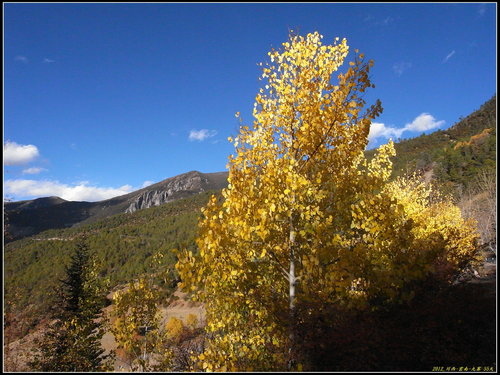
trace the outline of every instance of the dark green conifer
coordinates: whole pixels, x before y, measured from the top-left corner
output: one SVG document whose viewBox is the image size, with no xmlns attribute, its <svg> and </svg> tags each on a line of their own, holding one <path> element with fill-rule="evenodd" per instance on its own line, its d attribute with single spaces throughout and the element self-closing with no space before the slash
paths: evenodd
<svg viewBox="0 0 500 375">
<path fill-rule="evenodd" d="M 105 291 L 103 283 L 99 281 L 94 259 L 89 254 L 87 246 L 83 243 L 78 243 L 69 265 L 66 269 L 66 274 L 64 279 L 60 281 L 57 299 L 52 318 L 56 320 L 47 327 L 46 331 L 38 343 L 37 351 L 31 364 L 32 368 L 37 371 L 80 372 L 112 370 L 112 355 L 104 353 L 100 341 L 104 333 L 103 319 L 101 310 L 105 302 Z"/>
</svg>

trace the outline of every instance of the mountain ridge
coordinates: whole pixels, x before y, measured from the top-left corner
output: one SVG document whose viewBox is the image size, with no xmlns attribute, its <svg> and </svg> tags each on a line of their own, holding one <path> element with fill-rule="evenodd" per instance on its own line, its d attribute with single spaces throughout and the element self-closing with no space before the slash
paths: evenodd
<svg viewBox="0 0 500 375">
<path fill-rule="evenodd" d="M 8 232 L 9 236 L 5 236 L 6 242 L 12 241 L 37 234 L 45 230 L 67 228 L 93 222 L 120 213 L 131 213 L 141 209 L 149 208 L 211 190 L 219 190 L 227 186 L 227 180 L 228 172 L 203 173 L 196 171 L 190 171 L 161 181 L 130 193 L 96 202 L 76 201 L 67 201 L 58 197 L 46 197 L 22 201 L 4 203 L 5 213 L 8 217 Z"/>
</svg>

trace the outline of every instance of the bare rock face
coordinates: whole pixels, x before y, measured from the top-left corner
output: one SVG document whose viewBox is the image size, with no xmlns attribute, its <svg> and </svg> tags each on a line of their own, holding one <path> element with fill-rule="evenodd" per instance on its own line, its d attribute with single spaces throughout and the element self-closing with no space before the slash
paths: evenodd
<svg viewBox="0 0 500 375">
<path fill-rule="evenodd" d="M 127 213 L 131 213 L 141 209 L 162 205 L 163 204 L 174 200 L 205 191 L 209 183 L 208 178 L 199 172 L 191 172 L 163 181 L 162 183 L 155 185 L 155 189 L 151 191 L 150 187 L 135 198 L 134 200 L 125 211 Z"/>
<path fill-rule="evenodd" d="M 169 201 L 168 198 L 169 194 L 165 191 L 148 191 L 139 196 L 125 211 L 127 213 L 132 213 L 138 210 L 154 206 L 158 206 Z"/>
</svg>

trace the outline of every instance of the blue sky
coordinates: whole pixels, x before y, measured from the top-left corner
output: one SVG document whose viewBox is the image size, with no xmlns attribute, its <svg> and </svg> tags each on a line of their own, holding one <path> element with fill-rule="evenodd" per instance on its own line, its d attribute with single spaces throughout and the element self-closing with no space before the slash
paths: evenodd
<svg viewBox="0 0 500 375">
<path fill-rule="evenodd" d="M 263 81 L 257 80 L 261 73 L 257 63 L 266 61 L 268 51 L 286 41 L 289 28 L 304 34 L 317 31 L 324 36 L 323 43 L 332 43 L 335 37 L 346 38 L 351 49 L 358 49 L 376 62 L 370 76 L 376 87 L 365 96 L 368 103 L 381 99 L 384 111 L 372 126 L 370 147 L 387 142 L 388 138 L 406 138 L 448 127 L 478 108 L 496 93 L 496 3 L 444 4 L 329 4 L 325 3 L 227 4 L 143 4 L 42 4 L 4 3 L 4 197 L 19 200 L 56 195 L 68 200 L 100 200 L 123 194 L 175 175 L 193 170 L 204 172 L 224 171 L 233 147 L 226 138 L 237 134 L 238 122 L 234 115 L 238 110 L 250 125 L 254 98 Z"/>
</svg>

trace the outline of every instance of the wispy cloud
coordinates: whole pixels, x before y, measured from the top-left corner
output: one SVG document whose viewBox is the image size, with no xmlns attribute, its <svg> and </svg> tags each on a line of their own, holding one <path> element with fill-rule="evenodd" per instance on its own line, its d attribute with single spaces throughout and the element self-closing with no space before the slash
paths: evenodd
<svg viewBox="0 0 500 375">
<path fill-rule="evenodd" d="M 368 137 L 370 142 L 372 142 L 379 137 L 383 137 L 388 139 L 393 138 L 399 138 L 403 133 L 408 131 L 415 132 L 423 132 L 434 129 L 438 128 L 445 124 L 444 120 L 437 121 L 433 116 L 428 113 L 423 113 L 418 116 L 411 122 L 406 124 L 404 127 L 400 128 L 389 126 L 382 123 L 372 123 L 370 129 L 369 135 Z"/>
<path fill-rule="evenodd" d="M 17 61 L 27 64 L 29 61 L 27 57 L 25 56 L 19 55 L 15 57 L 14 60 Z"/>
<path fill-rule="evenodd" d="M 47 171 L 47 169 L 38 167 L 32 167 L 30 168 L 25 169 L 21 172 L 24 174 L 38 174 L 42 172 Z"/>
<path fill-rule="evenodd" d="M 392 66 L 394 72 L 397 76 L 401 76 L 404 72 L 412 67 L 412 63 L 408 62 L 400 62 L 393 64 L 393 68 Z"/>
<path fill-rule="evenodd" d="M 194 129 L 190 131 L 189 136 L 189 140 L 192 141 L 203 141 L 208 138 L 214 137 L 217 133 L 217 131 L 208 129 L 194 130 Z"/>
<path fill-rule="evenodd" d="M 19 165 L 28 163 L 34 160 L 39 156 L 39 152 L 37 147 L 33 145 L 20 145 L 15 142 L 5 141 L 3 148 L 3 159 L 4 165 Z"/>
<path fill-rule="evenodd" d="M 55 60 L 47 58 L 44 58 L 42 62 L 45 63 L 54 63 L 55 61 Z"/>
<path fill-rule="evenodd" d="M 369 15 L 364 15 L 363 18 L 363 22 L 367 23 L 371 23 L 373 21 L 374 17 L 372 15 L 368 14 Z"/>
<path fill-rule="evenodd" d="M 27 198 L 47 196 L 58 196 L 66 200 L 73 201 L 96 201 L 108 199 L 117 196 L 126 194 L 134 190 L 132 186 L 126 185 L 117 188 L 109 187 L 104 187 L 90 186 L 88 182 L 81 182 L 71 185 L 60 183 L 58 181 L 44 180 L 16 179 L 11 180 L 6 180 L 4 186 L 5 194 L 13 195 L 17 197 Z"/>
<path fill-rule="evenodd" d="M 154 181 L 147 180 L 142 184 L 141 188 L 144 188 L 149 186 L 155 183 L 154 182 Z"/>
<path fill-rule="evenodd" d="M 389 16 L 380 21 L 378 21 L 378 24 L 383 25 L 384 25 L 384 26 L 389 24 L 393 22 L 395 20 L 391 17 Z"/>
<path fill-rule="evenodd" d="M 454 49 L 453 51 L 452 51 L 444 58 L 442 62 L 443 64 L 447 62 L 456 52 Z"/>
<path fill-rule="evenodd" d="M 380 18 L 378 19 L 371 15 L 366 15 L 364 16 L 363 17 L 363 22 L 367 24 L 369 25 L 367 26 L 386 26 L 390 24 L 394 21 L 394 17 L 388 16 L 384 18 Z"/>
<path fill-rule="evenodd" d="M 483 16 L 486 12 L 486 4 L 483 3 L 479 5 L 478 10 L 477 12 L 479 16 Z"/>
</svg>

